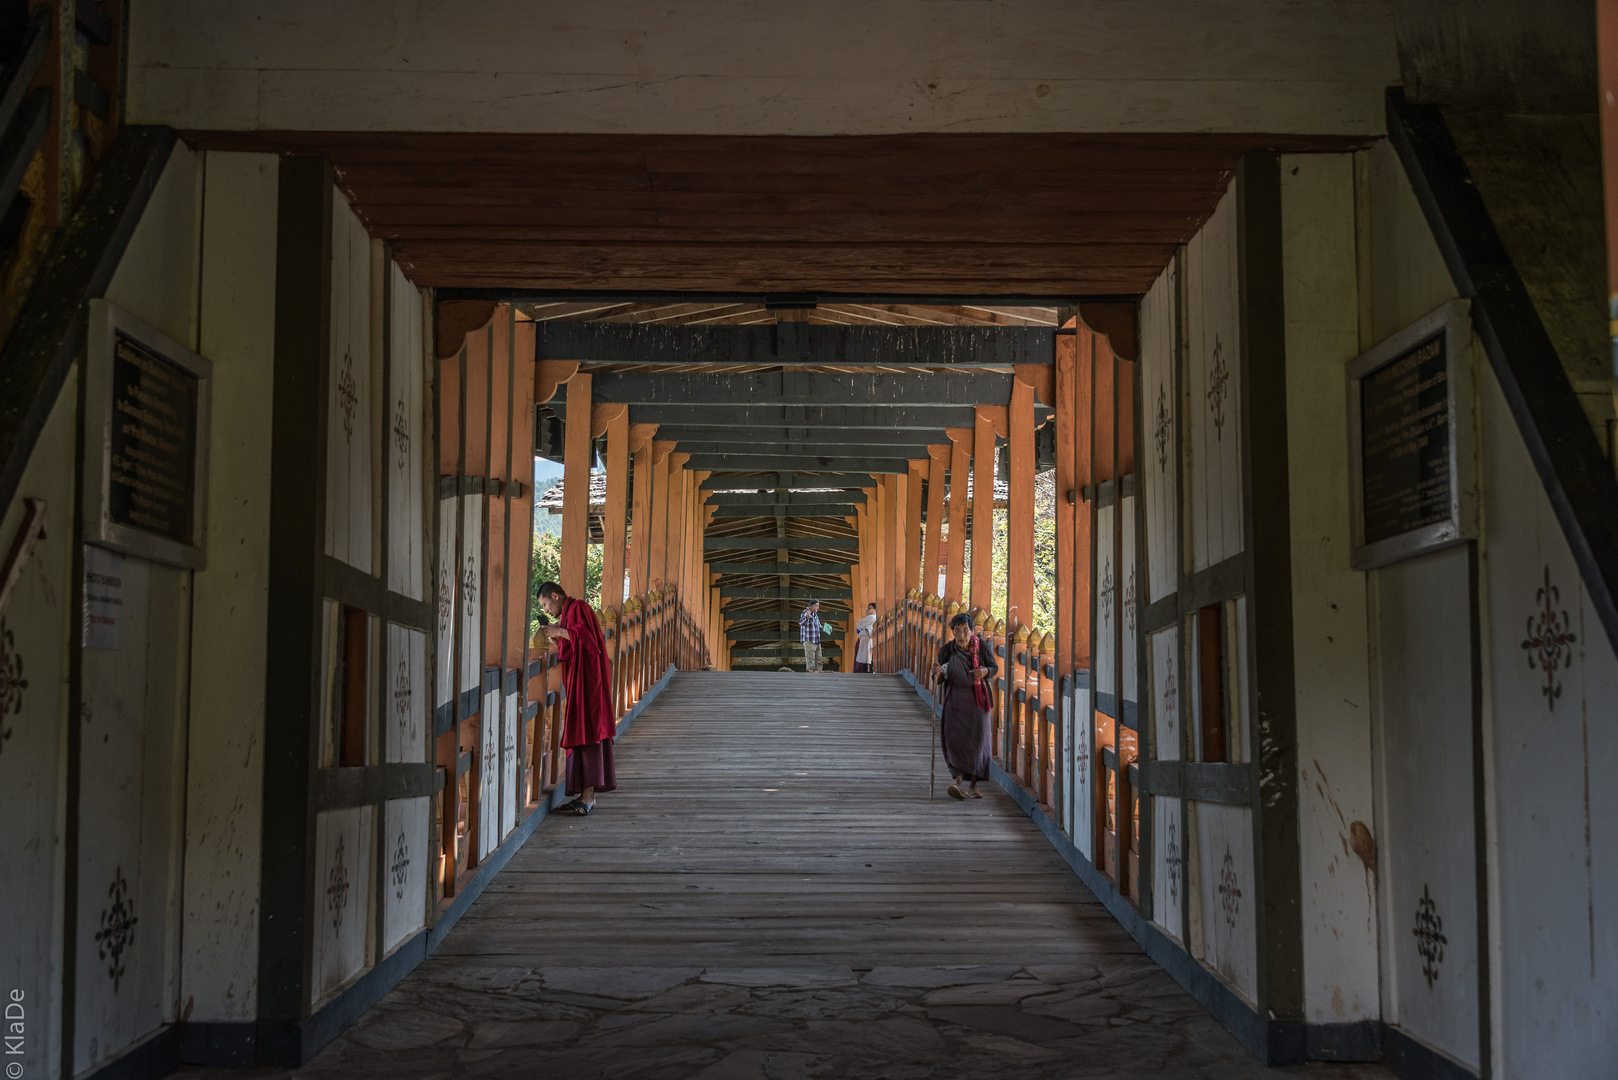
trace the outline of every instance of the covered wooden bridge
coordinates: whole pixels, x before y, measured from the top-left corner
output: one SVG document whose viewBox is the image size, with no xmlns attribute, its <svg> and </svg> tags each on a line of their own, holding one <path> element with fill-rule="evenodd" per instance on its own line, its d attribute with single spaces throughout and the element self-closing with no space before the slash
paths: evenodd
<svg viewBox="0 0 1618 1080">
<path fill-rule="evenodd" d="M 1609 305 L 1618 283 L 1618 131 L 1618 0 L 1274 0 L 405 3 L 0 0 L 0 1059 L 9 1080 L 148 1080 L 184 1067 L 402 1076 L 547 1073 L 668 1078 L 963 1075 L 1245 1077 L 1294 1068 L 1309 1076 L 1540 1080 L 1618 1075 L 1618 456 Z M 589 817 L 563 817 L 565 686 L 533 604 L 542 558 L 608 633 L 621 782 Z M 993 646 L 992 779 L 982 800 L 930 799 L 929 660 L 959 613 Z M 798 615 L 818 599 L 828 671 L 806 673 Z M 857 618 L 874 607 L 870 673 L 854 674 Z"/>
</svg>

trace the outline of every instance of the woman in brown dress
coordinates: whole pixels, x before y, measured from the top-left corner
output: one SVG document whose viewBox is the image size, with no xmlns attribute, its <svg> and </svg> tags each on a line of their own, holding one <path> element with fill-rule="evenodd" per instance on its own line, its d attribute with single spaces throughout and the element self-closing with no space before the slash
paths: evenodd
<svg viewBox="0 0 1618 1080">
<path fill-rule="evenodd" d="M 953 799 L 981 798 L 976 785 L 990 776 L 991 708 L 993 697 L 988 680 L 999 670 L 990 643 L 974 633 L 972 620 L 966 613 L 959 613 L 949 623 L 952 639 L 941 647 L 933 672 L 934 682 L 942 685 L 941 739 L 946 763 L 954 779 L 947 790 Z"/>
</svg>

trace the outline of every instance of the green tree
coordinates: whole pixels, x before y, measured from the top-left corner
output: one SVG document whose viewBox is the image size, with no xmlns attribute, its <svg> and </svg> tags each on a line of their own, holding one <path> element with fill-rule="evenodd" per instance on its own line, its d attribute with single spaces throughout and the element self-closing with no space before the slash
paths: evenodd
<svg viewBox="0 0 1618 1080">
<path fill-rule="evenodd" d="M 533 539 L 530 593 L 530 637 L 540 626 L 538 616 L 542 611 L 538 598 L 538 588 L 544 581 L 560 581 L 562 563 L 559 534 L 536 534 Z M 601 603 L 601 584 L 603 549 L 601 545 L 591 544 L 587 546 L 585 574 L 585 600 L 598 610 Z"/>
</svg>

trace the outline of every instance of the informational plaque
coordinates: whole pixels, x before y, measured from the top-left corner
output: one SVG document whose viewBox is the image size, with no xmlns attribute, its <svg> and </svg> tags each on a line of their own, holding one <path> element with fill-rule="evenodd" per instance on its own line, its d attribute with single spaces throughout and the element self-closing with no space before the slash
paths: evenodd
<svg viewBox="0 0 1618 1080">
<path fill-rule="evenodd" d="M 1462 301 L 1437 310 L 1348 365 L 1354 518 L 1354 567 L 1363 569 L 1381 565 L 1470 537 L 1469 501 L 1463 488 L 1463 446 L 1470 446 L 1470 419 L 1461 414 L 1471 393 L 1457 393 L 1457 382 L 1465 383 L 1468 369 L 1456 363 L 1455 327 L 1468 331 Z"/>
<path fill-rule="evenodd" d="M 160 562 L 197 569 L 205 562 L 207 440 L 212 366 L 200 356 L 107 301 L 92 301 L 86 371 L 87 423 L 85 513 L 88 540 L 103 547 Z"/>
<path fill-rule="evenodd" d="M 193 543 L 198 379 L 134 339 L 117 332 L 114 344 L 108 512 L 113 523 L 137 528 L 186 546 Z"/>
</svg>

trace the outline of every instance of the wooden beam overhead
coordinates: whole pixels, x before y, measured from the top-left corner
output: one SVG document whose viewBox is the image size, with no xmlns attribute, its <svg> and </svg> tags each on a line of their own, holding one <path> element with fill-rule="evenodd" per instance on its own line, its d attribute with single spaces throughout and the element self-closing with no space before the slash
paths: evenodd
<svg viewBox="0 0 1618 1080">
<path fill-rule="evenodd" d="M 773 455 L 767 453 L 751 455 L 731 454 L 710 454 L 692 455 L 690 468 L 715 471 L 753 469 L 821 470 L 848 473 L 903 473 L 908 467 L 906 459 L 898 457 L 888 458 L 860 457 L 816 457 L 809 455 Z"/>
<path fill-rule="evenodd" d="M 709 551 L 720 550 L 746 550 L 769 549 L 794 550 L 858 550 L 857 538 L 851 537 L 793 537 L 771 536 L 723 537 L 708 536 L 705 540 L 705 549 Z"/>
<path fill-rule="evenodd" d="M 1267 134 L 1146 134 L 974 133 L 837 136 L 769 136 L 298 131 L 186 131 L 186 141 L 195 148 L 320 155 L 331 161 L 342 188 L 375 237 L 386 240 L 415 284 L 434 287 L 550 290 L 864 293 L 888 296 L 961 297 L 1139 295 L 1212 212 L 1244 151 L 1261 147 L 1283 153 L 1351 150 L 1367 143 L 1361 136 L 1310 137 Z M 697 323 L 716 315 L 695 309 L 670 316 Z M 873 313 L 842 309 L 828 314 L 855 320 Z"/>
<path fill-rule="evenodd" d="M 867 406 L 951 406 L 1005 403 L 1010 397 L 1013 376 L 1009 373 L 987 372 L 909 373 L 902 378 L 870 373 L 802 372 L 789 370 L 751 374 L 666 373 L 593 373 L 592 401 L 655 405 L 664 404 L 694 406 L 738 405 Z M 565 418 L 566 385 L 560 387 L 550 406 Z"/>
<path fill-rule="evenodd" d="M 675 365 L 964 366 L 1047 365 L 1054 362 L 1056 327 L 1002 326 L 840 326 L 785 321 L 761 326 L 631 325 L 609 322 L 548 321 L 537 324 L 536 358 L 591 362 Z"/>
</svg>

